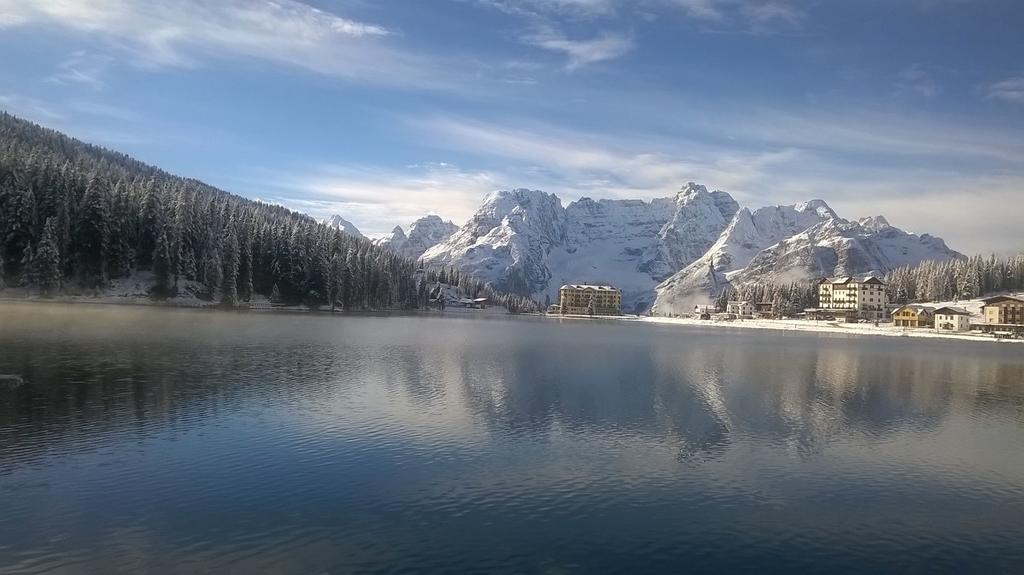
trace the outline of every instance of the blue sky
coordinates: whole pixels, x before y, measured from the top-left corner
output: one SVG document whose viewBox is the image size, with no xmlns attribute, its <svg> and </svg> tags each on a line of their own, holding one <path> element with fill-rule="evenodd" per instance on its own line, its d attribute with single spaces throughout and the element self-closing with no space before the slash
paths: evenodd
<svg viewBox="0 0 1024 575">
<path fill-rule="evenodd" d="M 319 217 L 338 212 L 372 236 L 431 212 L 461 223 L 493 188 L 530 187 L 558 193 L 566 202 L 581 197 L 648 198 L 670 195 L 688 180 L 725 190 L 750 207 L 822 197 L 848 219 L 881 213 L 897 226 L 941 236 L 964 252 L 1024 250 L 1024 5 L 1015 0 L 318 0 L 0 0 L 0 108 L 241 195 L 278 202 Z"/>
</svg>

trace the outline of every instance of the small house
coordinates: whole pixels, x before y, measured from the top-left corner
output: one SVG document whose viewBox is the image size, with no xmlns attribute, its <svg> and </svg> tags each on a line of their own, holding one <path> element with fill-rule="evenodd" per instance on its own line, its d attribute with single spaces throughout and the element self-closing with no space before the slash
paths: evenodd
<svg viewBox="0 0 1024 575">
<path fill-rule="evenodd" d="M 934 325 L 937 332 L 966 332 L 970 330 L 970 313 L 965 309 L 958 307 L 950 307 L 949 306 L 939 308 L 934 311 Z"/>
<path fill-rule="evenodd" d="M 775 317 L 775 313 L 774 306 L 772 302 L 762 302 L 755 304 L 755 312 L 757 317 L 762 318 L 770 319 Z"/>
<path fill-rule="evenodd" d="M 933 309 L 927 306 L 913 304 L 910 304 L 899 307 L 891 313 L 893 324 L 897 327 L 919 328 L 930 327 L 934 326 L 934 313 Z"/>
</svg>

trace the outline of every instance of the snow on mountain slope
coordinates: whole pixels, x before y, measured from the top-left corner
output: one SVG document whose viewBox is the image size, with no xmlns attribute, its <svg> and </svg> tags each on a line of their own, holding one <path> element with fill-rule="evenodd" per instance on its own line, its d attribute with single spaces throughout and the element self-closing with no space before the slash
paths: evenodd
<svg viewBox="0 0 1024 575">
<path fill-rule="evenodd" d="M 435 215 L 428 215 L 416 220 L 410 227 L 407 235 L 400 226 L 396 226 L 390 235 L 377 241 L 381 245 L 389 248 L 399 254 L 412 259 L 418 259 L 430 248 L 445 240 L 458 230 L 458 226 Z"/>
<path fill-rule="evenodd" d="M 737 203 L 725 192 L 709 192 L 702 186 L 690 183 L 673 198 L 656 199 L 649 202 L 637 200 L 595 200 L 584 198 L 564 208 L 556 196 L 528 190 L 501 191 L 490 194 L 483 205 L 463 228 L 424 254 L 424 260 L 430 265 L 454 265 L 503 289 L 557 301 L 558 288 L 565 283 L 606 282 L 623 289 L 624 308 L 631 310 L 638 306 L 645 310 L 653 298 L 653 289 L 657 283 L 707 250 L 739 209 Z"/>
<path fill-rule="evenodd" d="M 676 313 L 681 309 L 692 309 L 693 305 L 705 303 L 709 294 L 716 294 L 729 284 L 728 275 L 732 272 L 744 268 L 759 252 L 820 222 L 838 217 L 824 201 L 815 200 L 788 206 L 766 206 L 753 211 L 744 208 L 738 212 L 711 248 L 701 257 L 676 273 L 657 288 L 658 298 L 652 313 Z"/>
<path fill-rule="evenodd" d="M 323 223 L 349 235 L 361 238 L 366 238 L 358 229 L 355 225 L 341 217 L 340 215 L 334 215 L 329 218 L 322 221 Z"/>
<path fill-rule="evenodd" d="M 822 201 L 816 212 L 821 219 L 801 231 L 759 250 L 744 263 L 737 257 L 730 263 L 715 262 L 712 270 L 712 253 L 657 287 L 657 297 L 651 313 L 663 315 L 689 313 L 696 304 L 708 303 L 727 286 L 756 281 L 782 283 L 805 281 L 827 276 L 873 274 L 880 275 L 896 267 L 915 264 L 928 260 L 947 260 L 964 256 L 946 247 L 944 240 L 925 234 L 919 236 L 893 227 L 881 215 L 852 222 L 838 218 Z M 729 258 L 719 250 L 719 257 Z"/>
<path fill-rule="evenodd" d="M 551 249 L 565 242 L 565 212 L 557 196 L 534 190 L 516 189 L 509 191 L 496 191 L 487 196 L 483 204 L 466 224 L 442 242 L 426 250 L 422 259 L 429 265 L 450 265 L 486 281 L 503 290 L 524 294 L 536 294 L 549 284 L 551 275 L 546 265 L 546 258 Z"/>
<path fill-rule="evenodd" d="M 673 197 L 648 201 L 581 199 L 564 207 L 556 195 L 524 189 L 493 192 L 464 226 L 424 252 L 425 264 L 454 266 L 503 290 L 557 302 L 558 288 L 565 283 L 609 283 L 623 290 L 623 311 L 669 314 L 689 312 L 695 303 L 705 303 L 727 286 L 752 281 L 795 281 L 830 275 L 877 273 L 926 260 L 942 260 L 963 256 L 949 249 L 940 238 L 907 233 L 891 226 L 881 215 L 852 222 L 840 218 L 822 199 L 790 205 L 741 210 L 731 195 L 689 183 Z"/>
<path fill-rule="evenodd" d="M 755 256 L 744 270 L 730 277 L 730 281 L 741 283 L 754 280 L 780 282 L 802 281 L 822 277 L 861 274 L 882 274 L 896 267 L 916 264 L 928 260 L 944 261 L 964 256 L 947 247 L 942 239 L 925 234 L 919 236 L 891 226 L 881 216 L 867 221 L 853 222 L 842 220 L 827 220 L 777 244 Z"/>
</svg>

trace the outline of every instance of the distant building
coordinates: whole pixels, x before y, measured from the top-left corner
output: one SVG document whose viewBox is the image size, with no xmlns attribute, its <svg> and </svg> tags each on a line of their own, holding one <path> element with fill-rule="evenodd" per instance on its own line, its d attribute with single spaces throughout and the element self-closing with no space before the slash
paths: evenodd
<svg viewBox="0 0 1024 575">
<path fill-rule="evenodd" d="M 936 331 L 943 332 L 966 332 L 970 330 L 970 314 L 967 310 L 957 307 L 942 307 L 934 310 L 934 326 Z"/>
<path fill-rule="evenodd" d="M 755 313 L 758 318 L 770 319 L 776 317 L 776 311 L 772 302 L 762 302 L 754 304 Z"/>
<path fill-rule="evenodd" d="M 700 319 L 705 320 L 711 319 L 712 314 L 716 311 L 714 306 L 710 305 L 695 305 L 694 310 L 693 317 Z"/>
<path fill-rule="evenodd" d="M 727 301 L 726 313 L 732 314 L 738 317 L 753 316 L 755 307 L 749 301 Z"/>
<path fill-rule="evenodd" d="M 559 314 L 561 313 L 561 309 L 559 305 L 557 304 L 551 304 L 548 308 L 547 313 L 550 314 Z"/>
<path fill-rule="evenodd" d="M 559 308 L 561 314 L 576 315 L 603 315 L 608 316 L 621 315 L 621 291 L 613 286 L 584 284 L 569 284 L 561 286 L 559 293 Z"/>
<path fill-rule="evenodd" d="M 989 324 L 1006 325 L 1019 325 L 1024 324 L 1024 300 L 1015 297 L 1007 296 L 998 296 L 984 299 L 983 300 L 982 313 L 985 323 Z"/>
<path fill-rule="evenodd" d="M 882 320 L 887 318 L 887 296 L 885 290 L 886 284 L 876 277 L 870 276 L 862 278 L 848 276 L 822 279 L 819 283 L 819 309 L 832 311 L 836 317 L 843 317 L 848 321 L 853 321 L 857 319 Z"/>
<path fill-rule="evenodd" d="M 892 318 L 893 324 L 898 327 L 922 328 L 934 326 L 934 313 L 932 308 L 927 306 L 913 304 L 909 304 L 900 307 L 892 312 Z"/>
</svg>

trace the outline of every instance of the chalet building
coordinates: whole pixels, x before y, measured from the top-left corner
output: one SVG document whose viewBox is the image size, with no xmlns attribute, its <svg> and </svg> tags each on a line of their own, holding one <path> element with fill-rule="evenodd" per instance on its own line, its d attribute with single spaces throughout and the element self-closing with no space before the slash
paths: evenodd
<svg viewBox="0 0 1024 575">
<path fill-rule="evenodd" d="M 559 292 L 559 308 L 562 315 L 603 315 L 608 316 L 621 315 L 621 290 L 612 286 L 604 285 L 578 284 L 562 285 Z"/>
<path fill-rule="evenodd" d="M 886 284 L 876 277 L 870 276 L 862 278 L 848 276 L 822 279 L 819 283 L 819 310 L 830 311 L 836 317 L 842 317 L 849 321 L 854 321 L 858 319 L 875 320 L 882 320 L 887 318 L 887 296 L 885 290 Z"/>
<path fill-rule="evenodd" d="M 1020 325 L 1024 324 L 1024 300 L 1015 297 L 1007 296 L 998 296 L 984 299 L 983 300 L 982 313 L 985 323 L 999 325 Z"/>
<path fill-rule="evenodd" d="M 910 304 L 899 307 L 892 312 L 892 318 L 893 324 L 897 327 L 924 328 L 934 326 L 934 313 L 931 307 L 920 305 Z"/>
<path fill-rule="evenodd" d="M 738 317 L 746 317 L 753 316 L 755 310 L 754 305 L 747 301 L 727 301 L 726 313 L 732 314 Z"/>
<path fill-rule="evenodd" d="M 941 332 L 966 332 L 970 330 L 970 313 L 965 309 L 958 307 L 942 307 L 934 310 L 934 326 L 936 331 Z"/>
<path fill-rule="evenodd" d="M 764 319 L 773 319 L 776 315 L 776 311 L 772 302 L 761 302 L 754 305 L 756 317 Z"/>
</svg>

